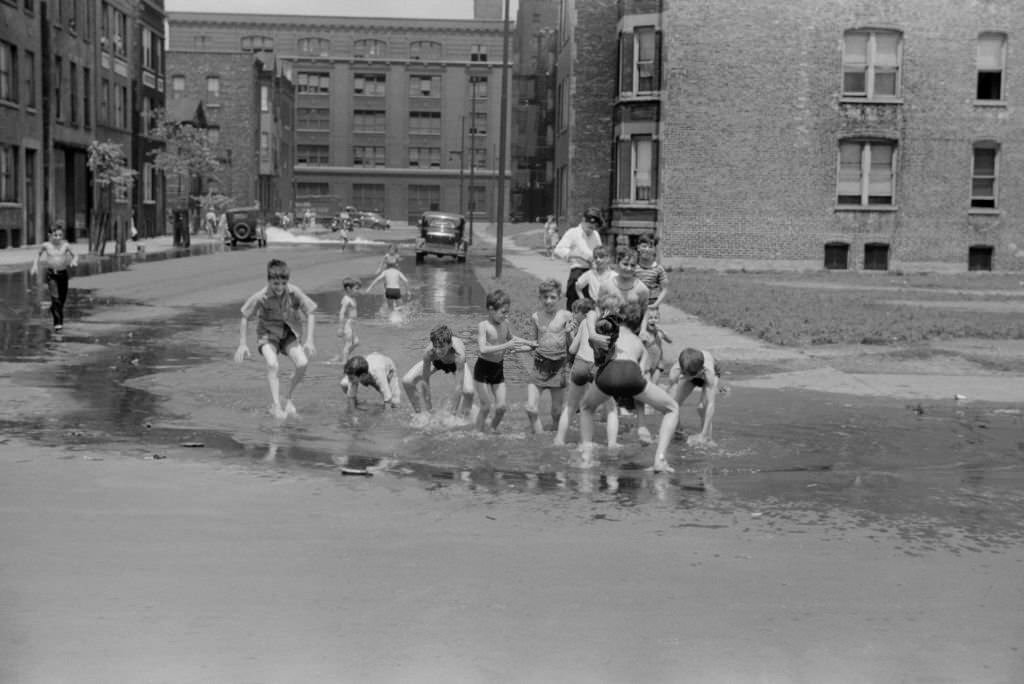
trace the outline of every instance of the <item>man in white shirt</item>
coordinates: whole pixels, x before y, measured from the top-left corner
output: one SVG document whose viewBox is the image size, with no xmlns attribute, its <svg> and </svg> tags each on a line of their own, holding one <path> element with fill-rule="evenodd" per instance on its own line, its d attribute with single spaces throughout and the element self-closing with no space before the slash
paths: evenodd
<svg viewBox="0 0 1024 684">
<path fill-rule="evenodd" d="M 575 285 L 578 278 L 590 268 L 594 248 L 602 244 L 598 229 L 603 226 L 603 219 L 599 209 L 591 207 L 584 212 L 583 219 L 580 224 L 567 230 L 560 239 L 553 252 L 554 256 L 569 261 L 570 271 L 566 285 L 566 308 L 571 310 L 572 304 L 578 297 Z"/>
</svg>

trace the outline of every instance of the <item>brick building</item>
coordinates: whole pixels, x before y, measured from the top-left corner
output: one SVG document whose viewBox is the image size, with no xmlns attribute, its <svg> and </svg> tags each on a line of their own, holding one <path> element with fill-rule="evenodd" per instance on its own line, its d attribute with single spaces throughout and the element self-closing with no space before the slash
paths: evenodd
<svg viewBox="0 0 1024 684">
<path fill-rule="evenodd" d="M 924 0 L 845 2 L 746 0 L 625 0 L 609 3 L 564 1 L 576 48 L 559 63 L 579 73 L 560 73 L 560 83 L 570 83 L 567 144 L 576 143 L 577 152 L 559 145 L 559 163 L 567 185 L 559 195 L 562 205 L 575 211 L 598 193 L 605 169 L 612 231 L 622 233 L 657 225 L 664 262 L 712 266 L 755 265 L 764 267 L 935 270 L 1024 270 L 1024 126 L 1019 113 L 1024 100 L 1024 56 L 1013 49 L 1013 38 L 1024 34 L 1024 4 L 1010 0 L 965 3 L 954 0 Z M 615 52 L 620 56 L 613 106 L 608 104 L 607 84 L 592 76 L 594 63 L 604 64 Z M 586 54 L 593 35 L 605 46 L 606 59 Z M 586 140 L 595 159 L 588 164 L 578 146 Z M 602 166 L 597 156 L 601 141 L 612 163 Z M 657 78 L 650 91 L 639 87 L 639 78 Z M 591 132 L 584 133 L 580 115 L 591 119 Z M 617 5 L 611 18 L 605 5 Z"/>
<path fill-rule="evenodd" d="M 295 138 L 293 206 L 299 212 L 309 207 L 326 214 L 350 203 L 362 209 L 376 209 L 393 219 L 413 219 L 423 210 L 434 208 L 454 210 L 475 201 L 477 215 L 483 218 L 493 213 L 500 114 L 500 74 L 502 43 L 501 0 L 476 0 L 476 20 L 393 19 L 169 12 L 170 48 L 176 60 L 199 54 L 225 61 L 237 53 L 272 54 L 295 86 Z M 172 75 L 195 80 L 198 65 Z M 223 143 L 236 145 L 222 132 Z"/>
</svg>

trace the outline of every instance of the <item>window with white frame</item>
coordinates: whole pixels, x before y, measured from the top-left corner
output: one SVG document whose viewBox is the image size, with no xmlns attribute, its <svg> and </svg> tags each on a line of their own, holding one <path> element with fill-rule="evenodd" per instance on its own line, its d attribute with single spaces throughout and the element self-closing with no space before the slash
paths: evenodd
<svg viewBox="0 0 1024 684">
<path fill-rule="evenodd" d="M 487 62 L 487 46 L 480 44 L 473 44 L 470 49 L 470 62 Z"/>
<path fill-rule="evenodd" d="M 206 77 L 206 90 L 208 98 L 217 99 L 220 97 L 220 85 L 221 85 L 219 76 L 212 75 Z"/>
<path fill-rule="evenodd" d="M 993 209 L 997 207 L 997 183 L 999 146 L 993 142 L 986 141 L 977 143 L 973 147 L 971 196 L 970 203 L 971 208 L 984 208 Z"/>
<path fill-rule="evenodd" d="M 306 37 L 298 40 L 298 49 L 300 53 L 319 55 L 325 55 L 329 53 L 330 49 L 330 42 L 328 39 L 316 37 Z"/>
<path fill-rule="evenodd" d="M 977 89 L 976 96 L 977 100 L 996 101 L 1003 101 L 1003 75 L 1005 62 L 1006 36 L 1000 33 L 983 33 L 978 37 L 977 52 Z"/>
<path fill-rule="evenodd" d="M 441 149 L 438 147 L 409 147 L 409 166 L 421 168 L 439 168 L 441 164 Z"/>
<path fill-rule="evenodd" d="M 300 72 L 296 72 L 296 90 L 298 93 L 311 94 L 325 94 L 329 93 L 330 87 L 330 74 L 326 72 Z"/>
<path fill-rule="evenodd" d="M 441 77 L 430 75 L 411 75 L 409 81 L 410 85 L 409 94 L 412 97 L 439 97 L 441 93 L 440 88 Z"/>
<path fill-rule="evenodd" d="M 661 33 L 653 26 L 636 27 L 633 32 L 620 34 L 620 93 L 631 94 L 654 92 L 660 89 L 660 55 Z"/>
<path fill-rule="evenodd" d="M 381 72 L 376 74 L 355 74 L 353 81 L 353 92 L 358 95 L 373 96 L 384 96 L 386 93 L 386 75 Z"/>
<path fill-rule="evenodd" d="M 840 142 L 837 181 L 837 201 L 838 205 L 863 206 L 875 205 L 888 206 L 894 205 L 896 146 L 892 141 L 876 140 L 846 140 Z"/>
<path fill-rule="evenodd" d="M 385 151 L 384 146 L 353 146 L 353 166 L 386 166 Z"/>
<path fill-rule="evenodd" d="M 657 198 L 657 180 L 658 144 L 652 135 L 635 135 L 627 139 L 619 140 L 617 145 L 616 184 L 618 201 L 651 202 Z"/>
<path fill-rule="evenodd" d="M 354 41 L 353 47 L 353 56 L 358 58 L 377 57 L 386 57 L 387 45 L 384 41 L 375 39 L 361 39 Z"/>
<path fill-rule="evenodd" d="M 902 34 L 896 31 L 878 30 L 858 30 L 847 31 L 844 35 L 842 96 L 850 98 L 881 99 L 898 97 L 900 92 L 900 75 L 902 56 Z"/>
<path fill-rule="evenodd" d="M 415 41 L 410 44 L 410 59 L 417 60 L 434 60 L 441 59 L 442 55 L 442 47 L 441 43 L 432 41 Z"/>
</svg>

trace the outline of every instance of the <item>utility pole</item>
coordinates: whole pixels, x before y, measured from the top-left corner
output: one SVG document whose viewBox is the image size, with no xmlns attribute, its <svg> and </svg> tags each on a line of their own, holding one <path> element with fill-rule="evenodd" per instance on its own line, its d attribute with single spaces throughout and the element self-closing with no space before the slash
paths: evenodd
<svg viewBox="0 0 1024 684">
<path fill-rule="evenodd" d="M 466 143 L 465 134 L 466 118 L 464 114 L 461 117 L 460 140 L 460 146 L 459 155 L 460 159 L 459 178 L 459 212 L 463 213 L 465 209 L 464 199 L 465 185 L 464 181 L 465 167 L 465 155 L 466 151 L 465 144 Z"/>
<path fill-rule="evenodd" d="M 476 118 L 476 76 L 470 73 L 471 97 L 471 114 L 469 168 L 469 190 L 468 194 L 469 226 L 469 243 L 472 244 L 474 232 L 475 194 L 474 188 L 476 157 L 475 153 L 476 147 L 476 136 L 478 132 Z"/>
<path fill-rule="evenodd" d="M 503 27 L 503 45 L 502 62 L 500 127 L 499 144 L 498 183 L 496 245 L 495 277 L 500 278 L 502 269 L 503 249 L 503 235 L 505 204 L 505 171 L 507 160 L 508 88 L 510 25 L 510 0 L 505 0 L 504 4 Z"/>
</svg>

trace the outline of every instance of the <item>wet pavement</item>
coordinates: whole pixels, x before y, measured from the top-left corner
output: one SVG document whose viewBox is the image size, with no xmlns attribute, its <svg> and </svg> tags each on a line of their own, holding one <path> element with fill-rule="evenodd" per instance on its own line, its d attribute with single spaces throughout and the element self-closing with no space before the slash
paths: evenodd
<svg viewBox="0 0 1024 684">
<path fill-rule="evenodd" d="M 837 541 L 851 527 L 871 530 L 901 553 L 997 551 L 1024 542 L 1024 420 L 1018 406 L 979 403 L 915 402 L 788 390 L 737 388 L 721 399 L 716 420 L 716 447 L 694 449 L 674 442 L 676 474 L 646 474 L 653 448 L 638 444 L 625 419 L 620 433 L 625 446 L 617 452 L 600 451 L 601 466 L 589 472 L 570 467 L 573 449 L 552 447 L 550 434 L 527 433 L 523 357 L 510 356 L 506 362 L 510 407 L 500 435 L 479 435 L 449 416 L 414 425 L 407 401 L 398 412 L 385 412 L 373 390 L 361 389 L 362 409 L 349 416 L 338 385 L 342 369 L 324 361 L 336 353 L 335 316 L 341 300 L 337 289 L 310 292 L 319 305 L 317 329 L 318 356 L 296 398 L 301 417 L 279 425 L 266 416 L 266 376 L 259 362 L 238 365 L 229 360 L 238 336 L 238 303 L 190 308 L 161 321 L 160 327 L 126 325 L 109 330 L 70 325 L 63 337 L 54 337 L 39 303 L 43 292 L 25 272 L 0 273 L 0 362 L 17 386 L 49 389 L 61 398 L 59 410 L 0 420 L 3 433 L 53 445 L 104 446 L 134 457 L 217 459 L 279 475 L 299 472 L 337 478 L 340 467 L 372 473 L 382 483 L 411 484 L 468 496 L 536 498 L 539 505 L 556 509 L 565 498 L 593 500 L 596 518 L 683 512 L 679 525 L 701 524 L 703 512 L 731 514 L 736 524 L 752 522 L 792 535 L 811 525 L 834 532 Z M 400 321 L 389 315 L 380 289 L 358 296 L 360 352 L 379 350 L 393 357 L 402 373 L 419 359 L 432 327 L 443 320 L 464 340 L 475 359 L 476 327 L 484 315 L 484 293 L 472 265 L 432 259 L 418 266 L 407 255 L 401 266 L 414 286 Z M 117 298 L 93 296 L 86 281 L 74 283 L 69 305 L 74 319 L 122 304 Z M 452 391 L 451 379 L 436 374 L 432 382 L 435 407 Z M 130 268 L 139 256 L 97 263 L 97 274 Z M 697 419 L 693 403 L 683 407 L 684 425 L 692 431 Z M 532 302 L 517 302 L 519 321 L 531 310 Z M 283 383 L 291 371 L 284 361 Z M 645 419 L 653 430 L 656 416 Z"/>
</svg>

